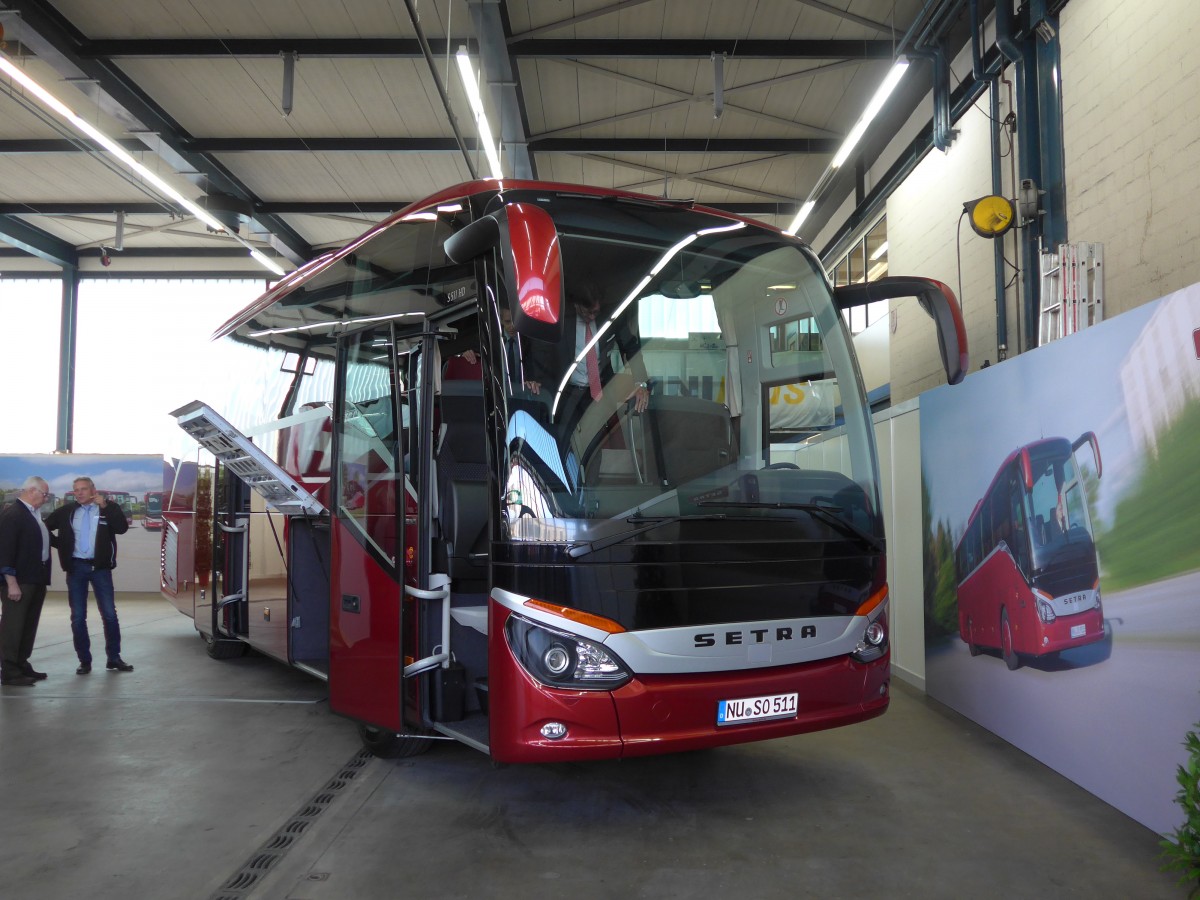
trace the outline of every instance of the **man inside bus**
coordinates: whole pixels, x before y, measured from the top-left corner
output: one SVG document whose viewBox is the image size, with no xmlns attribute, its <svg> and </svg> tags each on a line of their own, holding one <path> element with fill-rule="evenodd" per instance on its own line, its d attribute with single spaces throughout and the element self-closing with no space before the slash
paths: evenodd
<svg viewBox="0 0 1200 900">
<path fill-rule="evenodd" d="M 59 551 L 60 564 L 67 575 L 67 585 L 74 645 L 80 663 L 76 671 L 80 676 L 91 673 L 92 658 L 86 617 L 89 585 L 94 590 L 104 629 L 108 670 L 126 672 L 134 669 L 121 658 L 121 639 L 112 576 L 117 560 L 116 536 L 128 531 L 128 523 L 121 506 L 97 492 L 91 477 L 78 477 L 73 484 L 75 502 L 68 503 L 53 512 L 46 521 L 47 528 L 55 534 L 54 545 Z"/>
<path fill-rule="evenodd" d="M 40 477 L 32 476 L 26 479 L 16 500 L 0 512 L 0 609 L 0 681 L 3 685 L 28 686 L 47 677 L 46 673 L 34 670 L 29 660 L 34 645 L 44 599 L 50 579 L 50 537 L 38 511 L 49 495 L 47 482 Z"/>
<path fill-rule="evenodd" d="M 499 318 L 502 330 L 502 345 L 505 357 L 504 367 L 510 382 L 519 386 L 516 390 L 523 388 L 535 396 L 540 393 L 540 383 L 535 380 L 525 380 L 524 349 L 517 332 L 511 311 L 505 307 L 499 310 Z M 443 379 L 469 379 L 482 377 L 481 361 L 477 352 L 472 349 L 468 349 L 449 359 L 443 369 Z"/>
<path fill-rule="evenodd" d="M 646 410 L 649 400 L 647 377 L 640 353 L 640 340 L 635 328 L 627 323 L 614 322 L 604 329 L 609 317 L 603 312 L 601 292 L 592 285 L 586 285 L 570 298 L 564 318 L 562 339 L 555 345 L 541 345 L 530 357 L 525 377 L 546 386 L 558 385 L 569 370 L 570 375 L 562 389 L 555 418 L 564 444 L 568 442 L 589 404 L 603 399 L 605 387 L 614 377 L 611 355 L 615 345 L 631 377 L 628 393 L 618 399 L 622 402 L 633 398 L 637 413 Z"/>
</svg>

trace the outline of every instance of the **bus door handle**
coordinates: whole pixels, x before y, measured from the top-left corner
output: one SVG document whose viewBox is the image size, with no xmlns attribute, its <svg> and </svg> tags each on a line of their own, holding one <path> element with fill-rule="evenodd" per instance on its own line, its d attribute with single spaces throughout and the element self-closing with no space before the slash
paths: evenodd
<svg viewBox="0 0 1200 900">
<path fill-rule="evenodd" d="M 231 526 L 218 522 L 218 527 L 223 533 L 232 534 L 236 534 L 245 533 L 247 529 L 247 525 L 245 523 L 235 526 Z"/>
<path fill-rule="evenodd" d="M 448 576 L 436 575 L 430 578 L 435 583 L 433 589 L 421 589 L 405 584 L 404 593 L 418 599 L 436 601 L 441 601 L 442 636 L 441 651 L 411 663 L 403 668 L 402 677 L 407 678 L 440 666 L 444 667 L 449 665 L 451 659 L 450 646 L 450 614 L 451 592 Z"/>
</svg>

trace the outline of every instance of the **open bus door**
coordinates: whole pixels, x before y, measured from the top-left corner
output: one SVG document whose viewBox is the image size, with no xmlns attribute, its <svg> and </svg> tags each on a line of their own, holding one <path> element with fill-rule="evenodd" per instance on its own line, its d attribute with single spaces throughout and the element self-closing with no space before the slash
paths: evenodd
<svg viewBox="0 0 1200 900">
<path fill-rule="evenodd" d="M 405 464 L 409 456 L 408 406 L 397 362 L 402 351 L 420 346 L 421 328 L 400 330 L 389 324 L 352 333 L 339 338 L 334 411 L 332 577 L 329 634 L 329 691 L 331 710 L 359 721 L 362 742 L 380 756 L 410 755 L 428 747 L 428 740 L 420 736 L 421 700 L 413 679 L 406 688 L 403 666 L 412 660 L 416 624 L 414 591 L 417 556 L 417 493 Z M 416 362 L 408 352 L 401 357 L 415 373 Z"/>
</svg>

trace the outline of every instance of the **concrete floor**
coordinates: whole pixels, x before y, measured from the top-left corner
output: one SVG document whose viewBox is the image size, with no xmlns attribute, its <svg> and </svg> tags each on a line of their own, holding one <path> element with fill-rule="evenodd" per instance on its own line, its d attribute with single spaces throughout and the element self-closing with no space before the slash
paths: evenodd
<svg viewBox="0 0 1200 900">
<path fill-rule="evenodd" d="M 768 743 L 617 763 L 494 768 L 486 757 L 458 744 L 441 744 L 415 760 L 383 761 L 361 755 L 353 725 L 327 711 L 323 684 L 262 657 L 212 662 L 188 620 L 154 595 L 118 595 L 126 658 L 136 671 L 76 676 L 65 600 L 48 600 L 33 664 L 51 677 L 32 688 L 0 688 L 0 896 L 14 900 L 224 898 L 328 900 L 410 897 L 464 898 L 945 897 L 1179 898 L 1186 894 L 1159 870 L 1157 836 L 977 726 L 908 689 L 897 689 L 888 715 L 860 726 Z"/>
</svg>

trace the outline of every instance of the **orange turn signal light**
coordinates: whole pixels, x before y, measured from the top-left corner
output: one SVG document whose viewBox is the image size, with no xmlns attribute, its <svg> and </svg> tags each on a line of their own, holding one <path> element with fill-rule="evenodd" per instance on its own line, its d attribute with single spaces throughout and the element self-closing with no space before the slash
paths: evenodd
<svg viewBox="0 0 1200 900">
<path fill-rule="evenodd" d="M 886 583 L 867 599 L 856 611 L 855 615 L 861 616 L 867 615 L 887 600 L 889 591 Z"/>
<path fill-rule="evenodd" d="M 535 599 L 524 600 L 524 605 L 546 611 L 571 621 L 614 634 L 627 631 L 623 626 L 613 620 L 572 608 Z"/>
</svg>

